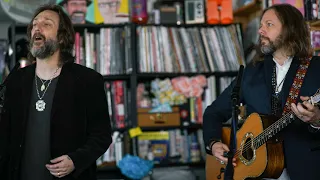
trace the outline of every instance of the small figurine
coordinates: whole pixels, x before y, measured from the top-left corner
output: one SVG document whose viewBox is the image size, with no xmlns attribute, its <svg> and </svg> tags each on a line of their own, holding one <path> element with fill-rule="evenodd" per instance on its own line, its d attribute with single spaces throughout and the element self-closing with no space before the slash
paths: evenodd
<svg viewBox="0 0 320 180">
<path fill-rule="evenodd" d="M 206 6 L 207 10 L 207 23 L 210 24 L 229 24 L 233 23 L 233 13 L 232 0 L 207 0 Z"/>
</svg>

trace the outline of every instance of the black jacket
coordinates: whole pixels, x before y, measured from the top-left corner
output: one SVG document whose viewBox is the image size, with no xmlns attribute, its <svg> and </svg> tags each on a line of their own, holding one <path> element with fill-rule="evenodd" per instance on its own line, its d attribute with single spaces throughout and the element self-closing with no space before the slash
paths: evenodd
<svg viewBox="0 0 320 180">
<path fill-rule="evenodd" d="M 104 87 L 103 77 L 98 73 L 93 70 L 77 64 L 69 62 L 63 65 L 56 88 L 53 101 L 51 115 L 51 153 L 52 159 L 66 154 L 70 156 L 75 166 L 75 170 L 70 174 L 62 179 L 68 180 L 74 179 L 89 180 L 96 179 L 96 159 L 100 157 L 109 147 L 112 142 L 110 120 L 108 112 L 108 107 Z M 15 73 L 10 75 L 10 79 L 7 85 L 5 100 L 5 113 L 2 114 L 0 124 L 0 179 L 5 180 L 18 180 L 20 169 L 20 164 L 24 142 L 26 126 L 34 77 L 36 64 L 20 69 Z"/>
<path fill-rule="evenodd" d="M 320 151 L 309 151 L 314 147 L 320 145 L 320 131 L 314 131 L 309 124 L 297 119 L 281 132 L 284 142 L 284 151 L 286 167 L 290 176 L 291 180 L 320 180 L 320 175 L 318 165 L 320 158 Z M 247 116 L 254 112 L 266 115 L 271 115 L 272 77 L 273 63 L 272 56 L 266 56 L 264 61 L 256 63 L 256 65 L 250 64 L 245 68 L 242 81 L 240 100 L 246 106 Z M 222 123 L 227 121 L 232 115 L 231 93 L 236 81 L 233 82 L 205 111 L 203 118 L 203 130 L 204 142 L 208 145 L 211 139 L 221 139 L 222 130 Z M 303 82 L 299 95 L 304 96 L 311 96 L 315 94 L 320 87 L 320 57 L 313 57 L 310 64 Z M 284 96 L 282 96 L 282 107 L 284 107 L 287 98 L 297 70 L 299 66 L 300 62 L 297 58 L 293 58 L 291 65 L 287 73 L 282 89 Z M 302 102 L 301 101 L 298 95 L 298 102 Z"/>
</svg>

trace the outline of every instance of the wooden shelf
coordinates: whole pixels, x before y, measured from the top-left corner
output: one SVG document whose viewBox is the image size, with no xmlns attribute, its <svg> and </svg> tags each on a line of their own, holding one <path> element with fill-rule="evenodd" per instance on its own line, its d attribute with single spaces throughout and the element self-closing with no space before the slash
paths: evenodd
<svg viewBox="0 0 320 180">
<path fill-rule="evenodd" d="M 235 10 L 234 11 L 233 15 L 236 16 L 248 16 L 248 15 L 259 11 L 262 10 L 261 3 L 261 1 L 259 0 L 254 0 L 254 1 Z"/>
<path fill-rule="evenodd" d="M 233 25 L 239 24 L 240 23 L 223 24 L 210 24 L 204 23 L 188 24 L 182 24 L 178 25 L 173 23 L 164 23 L 158 24 L 150 23 L 148 24 L 136 24 L 136 26 L 143 27 L 153 26 L 160 27 L 170 27 L 183 28 L 187 28 L 202 27 L 206 28 L 217 27 L 223 27 Z"/>
<path fill-rule="evenodd" d="M 138 79 L 143 79 L 143 80 L 147 79 L 162 78 L 172 78 L 180 76 L 187 76 L 189 77 L 199 75 L 203 75 L 207 77 L 209 76 L 224 77 L 233 77 L 237 75 L 237 71 L 226 71 L 224 72 L 199 72 L 193 73 L 195 72 L 179 73 L 170 73 L 166 72 L 160 73 L 138 73 L 137 75 Z"/>
<path fill-rule="evenodd" d="M 320 20 L 314 20 L 310 21 L 307 21 L 308 24 L 309 22 L 310 26 L 320 26 Z"/>
<path fill-rule="evenodd" d="M 320 30 L 320 20 L 316 20 L 312 21 L 309 21 L 307 22 L 309 25 L 312 31 L 313 30 Z"/>
<path fill-rule="evenodd" d="M 174 27 L 188 28 L 199 27 L 205 27 L 209 28 L 212 27 L 216 27 L 220 26 L 221 27 L 225 26 L 229 26 L 233 24 L 238 24 L 240 23 L 222 24 L 209 24 L 205 23 L 193 24 L 179 24 L 181 25 L 167 23 L 157 24 L 149 23 L 151 24 L 143 24 L 125 23 L 122 23 L 118 24 L 73 24 L 75 31 L 81 32 L 85 29 L 88 29 L 88 31 L 93 32 L 99 32 L 101 28 L 119 28 L 132 25 L 141 26 L 155 26 Z M 14 26 L 16 33 L 23 34 L 25 34 L 27 31 L 28 24 L 24 24 L 18 23 L 19 24 L 15 24 Z M 9 27 L 12 28 L 12 27 L 13 26 Z"/>
<path fill-rule="evenodd" d="M 94 31 L 99 32 L 101 28 L 113 28 L 124 27 L 130 25 L 130 23 L 122 23 L 118 24 L 74 24 L 73 26 L 76 32 L 77 31 L 83 31 L 84 29 L 88 29 L 90 31 Z M 27 30 L 28 24 L 23 24 L 19 23 L 14 25 L 16 33 L 23 34 L 27 32 Z M 9 27 L 12 28 L 12 27 L 13 26 Z"/>
<path fill-rule="evenodd" d="M 187 126 L 167 126 L 151 127 L 139 127 L 143 130 L 141 131 L 157 131 L 164 130 L 179 129 L 196 129 L 194 130 L 200 129 L 202 128 L 202 124 L 191 124 Z"/>
<path fill-rule="evenodd" d="M 320 47 L 316 48 L 314 48 L 314 51 L 320 51 Z"/>
<path fill-rule="evenodd" d="M 114 171 L 118 170 L 118 167 L 116 166 L 116 162 L 104 162 L 103 164 L 97 167 L 97 170 L 100 171 Z"/>
</svg>

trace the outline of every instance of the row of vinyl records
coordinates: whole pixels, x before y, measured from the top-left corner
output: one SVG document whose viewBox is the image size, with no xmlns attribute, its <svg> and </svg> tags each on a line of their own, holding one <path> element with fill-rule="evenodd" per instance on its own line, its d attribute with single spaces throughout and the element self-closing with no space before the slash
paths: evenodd
<svg viewBox="0 0 320 180">
<path fill-rule="evenodd" d="M 131 73 L 132 69 L 131 57 L 130 36 L 130 31 L 129 27 L 125 26 L 126 27 L 101 28 L 99 33 L 89 32 L 87 28 L 84 29 L 84 33 L 76 32 L 75 41 L 74 54 L 76 58 L 75 62 L 95 70 L 103 75 L 118 74 L 124 74 Z"/>
<path fill-rule="evenodd" d="M 243 48 L 240 28 L 238 24 L 226 26 L 202 27 L 187 27 L 189 28 L 177 27 L 149 26 L 139 26 L 137 30 L 138 32 L 139 53 L 138 55 L 140 72 L 204 72 L 229 71 L 238 70 L 240 64 L 245 64 Z"/>
<path fill-rule="evenodd" d="M 138 151 L 136 155 L 143 159 L 151 161 L 155 164 L 176 163 L 189 163 L 204 162 L 206 153 L 204 147 L 202 129 L 195 131 L 191 132 L 187 130 L 173 129 L 174 130 L 160 131 L 146 131 L 141 133 L 137 138 L 137 144 L 132 143 L 128 134 L 124 133 L 114 132 L 112 137 L 113 141 L 109 148 L 96 162 L 97 166 L 101 167 L 109 163 L 114 162 L 118 163 L 125 155 L 131 153 L 130 148 L 131 144 L 135 149 L 137 145 Z"/>
<path fill-rule="evenodd" d="M 211 76 L 206 78 L 205 79 L 205 84 L 200 95 L 195 96 L 186 95 L 185 92 L 178 92 L 175 88 L 179 82 L 174 80 L 177 78 L 190 79 L 190 83 L 193 77 L 178 77 L 171 79 L 155 79 L 150 82 L 139 83 L 137 91 L 137 102 L 135 102 L 138 108 L 151 108 L 156 109 L 162 105 L 167 104 L 171 106 L 179 106 L 185 108 L 179 110 L 186 110 L 191 115 L 186 118 L 181 118 L 181 125 L 202 124 L 202 116 L 205 108 L 215 100 L 217 95 L 216 86 L 216 76 Z M 131 121 L 130 115 L 131 105 L 131 92 L 127 82 L 122 80 L 114 80 L 116 81 L 106 82 L 105 88 L 109 109 L 108 109 L 111 121 L 111 125 L 114 130 L 136 126 Z M 230 83 L 234 78 L 228 77 L 223 78 L 219 78 L 220 84 L 220 92 L 222 92 Z M 157 82 L 158 89 L 150 91 L 150 88 L 140 89 L 141 86 L 154 86 Z M 188 87 L 195 88 L 194 84 Z M 176 98 L 184 99 L 177 101 Z M 151 93 L 146 97 L 146 93 Z M 154 103 L 146 103 L 146 101 L 152 102 Z M 184 81 L 183 84 L 187 84 Z M 194 89 L 190 89 L 192 92 Z"/>
<path fill-rule="evenodd" d="M 139 72 L 203 72 L 226 71 L 238 70 L 239 64 L 245 64 L 243 50 L 241 32 L 238 24 L 224 26 L 202 27 L 176 27 L 154 26 L 138 26 L 137 31 L 137 48 Z M 117 74 L 127 74 L 132 72 L 132 48 L 130 42 L 131 38 L 130 33 L 130 27 L 124 26 L 125 27 L 101 28 L 99 33 L 90 32 L 85 28 L 84 33 L 76 32 L 74 53 L 76 57 L 76 63 L 84 65 L 97 71 L 104 75 Z"/>
</svg>

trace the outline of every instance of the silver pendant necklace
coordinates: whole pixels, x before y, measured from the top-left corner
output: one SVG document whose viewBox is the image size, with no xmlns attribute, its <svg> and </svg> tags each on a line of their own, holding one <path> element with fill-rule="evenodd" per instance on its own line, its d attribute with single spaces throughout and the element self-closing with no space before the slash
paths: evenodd
<svg viewBox="0 0 320 180">
<path fill-rule="evenodd" d="M 43 91 L 44 91 L 46 87 L 45 88 L 45 84 L 48 80 L 43 81 L 41 80 L 43 79 L 39 78 L 42 83 L 40 90 Z"/>
<path fill-rule="evenodd" d="M 41 91 L 43 91 L 45 89 L 44 82 L 41 87 Z"/>
<path fill-rule="evenodd" d="M 39 79 L 41 80 L 42 84 L 41 89 L 39 90 L 43 91 L 44 89 L 44 91 L 41 97 L 40 96 L 38 88 L 37 77 L 37 75 L 35 75 L 35 79 L 36 91 L 39 99 L 36 103 L 35 106 L 37 111 L 43 111 L 45 110 L 45 106 L 46 104 L 44 100 L 41 99 L 44 97 L 44 96 L 48 88 L 51 83 L 52 80 L 57 72 L 59 68 L 59 66 L 53 75 L 51 79 L 50 79 L 48 84 L 46 88 L 43 83 L 40 77 Z M 46 79 L 45 83 L 47 81 Z"/>
</svg>

